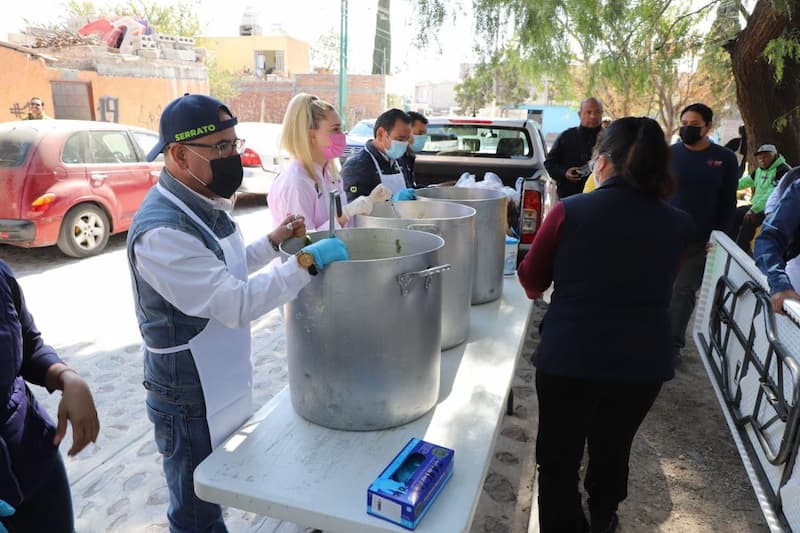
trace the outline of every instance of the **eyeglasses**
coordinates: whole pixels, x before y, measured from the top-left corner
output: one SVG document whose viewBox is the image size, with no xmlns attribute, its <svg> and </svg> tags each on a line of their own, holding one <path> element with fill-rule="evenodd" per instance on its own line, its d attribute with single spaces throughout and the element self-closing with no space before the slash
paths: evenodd
<svg viewBox="0 0 800 533">
<path fill-rule="evenodd" d="M 234 149 L 236 153 L 241 153 L 246 141 L 243 139 L 238 138 L 232 141 L 223 141 L 215 144 L 195 143 L 184 142 L 179 144 L 196 147 L 209 148 L 209 149 L 214 148 L 218 150 L 219 157 L 221 158 L 230 154 Z"/>
<path fill-rule="evenodd" d="M 32 103 L 34 102 L 30 103 L 30 106 L 40 107 L 44 104 L 38 103 Z"/>
</svg>

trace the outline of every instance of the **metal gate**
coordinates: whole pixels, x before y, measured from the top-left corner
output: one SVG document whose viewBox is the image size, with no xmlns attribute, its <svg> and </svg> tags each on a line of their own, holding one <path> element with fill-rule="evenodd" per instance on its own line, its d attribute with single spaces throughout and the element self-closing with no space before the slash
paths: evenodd
<svg viewBox="0 0 800 533">
<path fill-rule="evenodd" d="M 87 82 L 57 81 L 51 81 L 51 88 L 53 99 L 53 106 L 55 117 L 61 119 L 94 120 L 94 109 L 92 96 L 91 83 Z"/>
</svg>

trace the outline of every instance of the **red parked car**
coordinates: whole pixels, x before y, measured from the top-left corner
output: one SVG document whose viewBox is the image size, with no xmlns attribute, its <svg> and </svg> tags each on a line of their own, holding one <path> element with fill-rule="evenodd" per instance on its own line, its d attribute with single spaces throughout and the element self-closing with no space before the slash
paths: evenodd
<svg viewBox="0 0 800 533">
<path fill-rule="evenodd" d="M 156 183 L 163 165 L 163 161 L 145 162 L 145 154 L 158 140 L 157 133 L 145 129 L 104 122 L 61 120 L 42 120 L 0 123 L 0 242 L 23 247 L 38 247 L 56 244 L 63 253 L 75 257 L 86 257 L 102 252 L 110 235 L 126 231 L 150 187 Z"/>
</svg>

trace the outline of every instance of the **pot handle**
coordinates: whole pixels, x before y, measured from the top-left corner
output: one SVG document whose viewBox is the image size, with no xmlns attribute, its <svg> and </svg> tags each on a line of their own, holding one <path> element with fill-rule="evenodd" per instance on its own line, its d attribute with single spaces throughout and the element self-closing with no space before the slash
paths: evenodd
<svg viewBox="0 0 800 533">
<path fill-rule="evenodd" d="M 405 273 L 397 276 L 397 281 L 401 288 L 402 295 L 407 295 L 416 278 L 425 278 L 425 289 L 427 290 L 430 286 L 432 276 L 445 272 L 451 269 L 451 265 L 447 264 L 443 264 L 420 271 Z"/>
<path fill-rule="evenodd" d="M 439 227 L 435 224 L 408 224 L 407 229 L 411 230 L 415 230 L 427 232 L 441 237 L 441 232 Z"/>
</svg>

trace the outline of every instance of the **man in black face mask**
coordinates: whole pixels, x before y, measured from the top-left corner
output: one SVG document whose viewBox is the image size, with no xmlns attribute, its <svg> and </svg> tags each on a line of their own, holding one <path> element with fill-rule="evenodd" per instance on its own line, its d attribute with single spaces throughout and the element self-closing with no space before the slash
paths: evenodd
<svg viewBox="0 0 800 533">
<path fill-rule="evenodd" d="M 678 183 L 677 191 L 672 200 L 673 205 L 691 215 L 695 223 L 696 233 L 674 283 L 670 309 L 674 359 L 676 367 L 681 364 L 681 352 L 685 344 L 685 333 L 696 303 L 696 292 L 700 288 L 705 264 L 706 245 L 713 230 L 728 231 L 733 222 L 736 208 L 736 193 L 738 182 L 738 162 L 735 154 L 730 150 L 711 142 L 707 137 L 712 128 L 713 112 L 709 107 L 701 103 L 694 103 L 681 111 L 680 141 L 671 146 L 673 171 Z"/>
<path fill-rule="evenodd" d="M 148 155 L 149 161 L 164 153 L 165 169 L 136 214 L 128 234 L 128 259 L 137 317 L 144 342 L 144 385 L 147 391 L 147 408 L 164 469 L 170 497 L 168 516 L 171 531 L 226 531 L 220 506 L 201 501 L 194 493 L 193 471 L 204 458 L 252 414 L 252 367 L 250 361 L 250 322 L 296 296 L 318 271 L 333 261 L 347 259 L 347 249 L 339 238 L 323 239 L 302 249 L 298 255 L 268 270 L 261 269 L 278 256 L 278 246 L 285 238 L 305 236 L 304 219 L 290 214 L 278 228 L 247 246 L 230 214 L 232 195 L 241 184 L 243 172 L 239 153 L 244 141 L 237 138 L 234 127 L 237 121 L 227 107 L 213 97 L 187 94 L 166 105 L 161 117 L 159 142 Z"/>
</svg>

